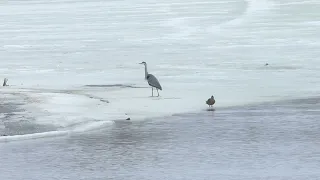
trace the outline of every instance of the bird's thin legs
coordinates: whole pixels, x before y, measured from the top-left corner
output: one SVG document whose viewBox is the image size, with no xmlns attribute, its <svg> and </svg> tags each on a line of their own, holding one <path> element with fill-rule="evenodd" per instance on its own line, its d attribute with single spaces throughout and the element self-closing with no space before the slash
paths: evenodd
<svg viewBox="0 0 320 180">
<path fill-rule="evenodd" d="M 158 94 L 158 98 L 159 97 L 159 93 L 157 87 L 156 89 Z"/>
<path fill-rule="evenodd" d="M 153 86 L 152 88 L 152 98 L 153 96 Z"/>
</svg>

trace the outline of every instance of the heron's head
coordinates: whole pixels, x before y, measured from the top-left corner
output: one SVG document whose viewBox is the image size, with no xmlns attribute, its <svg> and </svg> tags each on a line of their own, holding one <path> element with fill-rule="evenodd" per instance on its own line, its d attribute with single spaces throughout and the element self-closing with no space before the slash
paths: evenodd
<svg viewBox="0 0 320 180">
<path fill-rule="evenodd" d="M 212 94 L 211 99 L 214 99 L 214 96 Z"/>
<path fill-rule="evenodd" d="M 146 62 L 142 61 L 144 62 L 138 63 L 141 64 L 146 65 Z"/>
</svg>

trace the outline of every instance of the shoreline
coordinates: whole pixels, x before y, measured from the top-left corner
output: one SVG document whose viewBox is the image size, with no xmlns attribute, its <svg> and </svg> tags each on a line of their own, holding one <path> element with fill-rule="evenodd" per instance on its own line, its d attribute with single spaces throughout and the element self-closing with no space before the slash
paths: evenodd
<svg viewBox="0 0 320 180">
<path fill-rule="evenodd" d="M 24 103 L 20 102 L 12 103 L 19 97 L 19 92 L 9 92 L 7 90 L 4 96 L 9 95 L 9 102 L 5 102 L 4 97 L 1 97 L 1 101 L 6 103 L 0 103 L 0 113 L 4 116 L 0 118 L 2 125 L 0 128 L 0 136 L 8 138 L 14 138 L 14 136 L 29 136 L 48 133 L 51 134 L 55 132 L 65 132 L 61 134 L 68 134 L 68 130 L 70 133 L 78 131 L 71 128 L 70 130 L 63 128 L 59 129 L 54 125 L 42 124 L 34 120 L 38 117 L 28 117 L 27 114 L 31 112 L 27 111 L 29 110 L 22 108 L 26 105 L 27 101 Z M 275 106 L 275 108 L 280 107 L 296 106 L 297 103 L 302 104 L 300 105 L 311 103 L 315 104 L 320 101 L 320 96 L 311 96 L 311 97 L 288 99 L 272 101 L 251 103 L 252 104 L 230 106 L 226 107 L 213 107 L 213 110 L 209 110 L 211 111 L 220 113 L 243 111 L 255 109 L 259 110 L 263 110 L 264 107 L 268 107 L 270 110 L 270 107 Z M 195 114 L 199 115 L 208 113 L 208 107 L 204 106 L 200 111 L 192 111 L 179 113 L 169 113 L 166 115 L 162 115 L 142 118 L 137 121 L 145 121 L 156 119 L 167 119 L 173 116 L 184 116 L 190 114 Z M 89 127 L 89 131 L 96 128 L 99 129 L 98 124 L 111 123 L 119 121 L 137 122 L 134 118 L 132 121 L 132 116 L 128 115 L 127 118 L 120 119 L 118 118 L 111 119 L 110 121 L 89 121 L 85 123 Z M 14 132 L 14 130 L 19 128 L 25 130 Z M 80 128 L 87 129 L 86 125 Z M 130 121 L 126 120 L 130 117 Z M 43 117 L 45 122 L 47 120 Z M 30 90 L 26 91 L 30 93 Z M 39 89 L 37 92 L 41 92 Z M 50 135 L 51 138 L 54 135 Z M 25 92 L 20 92 L 22 94 Z"/>
</svg>

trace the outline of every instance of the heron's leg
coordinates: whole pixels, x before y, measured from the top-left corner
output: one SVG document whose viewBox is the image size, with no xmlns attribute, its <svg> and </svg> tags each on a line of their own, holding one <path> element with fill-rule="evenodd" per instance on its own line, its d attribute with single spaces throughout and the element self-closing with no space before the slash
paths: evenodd
<svg viewBox="0 0 320 180">
<path fill-rule="evenodd" d="M 153 86 L 152 88 L 152 98 L 153 96 Z"/>
<path fill-rule="evenodd" d="M 157 87 L 156 89 L 158 94 L 158 98 L 159 97 L 159 93 Z"/>
</svg>

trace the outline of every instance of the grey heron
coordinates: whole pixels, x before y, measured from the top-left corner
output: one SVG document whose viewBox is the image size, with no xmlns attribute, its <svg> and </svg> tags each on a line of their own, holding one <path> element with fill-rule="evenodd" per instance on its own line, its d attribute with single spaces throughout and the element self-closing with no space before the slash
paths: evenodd
<svg viewBox="0 0 320 180">
<path fill-rule="evenodd" d="M 145 78 L 150 86 L 152 87 L 152 97 L 153 95 L 153 88 L 157 88 L 156 89 L 159 97 L 159 94 L 158 89 L 162 90 L 162 88 L 159 82 L 155 76 L 151 74 L 148 73 L 147 67 L 147 63 L 146 62 L 142 62 L 138 64 L 144 64 L 145 68 Z"/>
<path fill-rule="evenodd" d="M 213 95 L 212 94 L 211 98 L 209 98 L 206 102 L 207 106 L 208 104 L 210 108 L 211 105 L 211 108 L 214 103 L 215 105 L 215 100 Z"/>
</svg>

